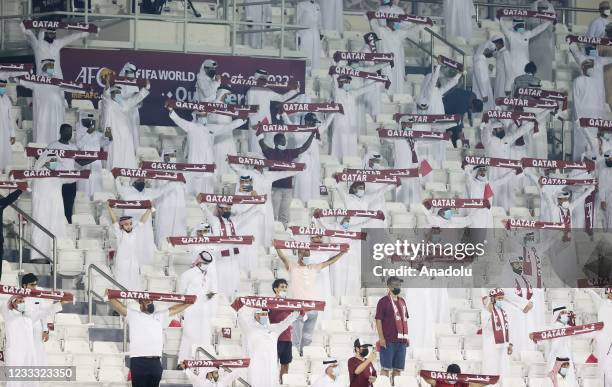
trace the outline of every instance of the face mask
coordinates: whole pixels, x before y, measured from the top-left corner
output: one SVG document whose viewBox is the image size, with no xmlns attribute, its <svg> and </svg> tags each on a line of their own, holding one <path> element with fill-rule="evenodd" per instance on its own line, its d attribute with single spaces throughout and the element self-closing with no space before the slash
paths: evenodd
<svg viewBox="0 0 612 387">
<path fill-rule="evenodd" d="M 345 83 L 342 87 L 343 90 L 347 92 L 349 92 L 351 89 L 351 85 L 349 83 Z"/>
<path fill-rule="evenodd" d="M 570 203 L 567 201 L 565 201 L 561 203 L 561 207 L 565 209 L 568 209 L 570 207 Z"/>
<path fill-rule="evenodd" d="M 45 70 L 45 73 L 47 76 L 52 78 L 54 74 L 54 69 L 49 69 L 49 68 Z"/>
<path fill-rule="evenodd" d="M 177 162 L 177 158 L 176 157 L 172 157 L 169 159 L 169 163 L 175 163 Z"/>
<path fill-rule="evenodd" d="M 0 88 L 0 96 L 4 95 L 6 93 L 6 89 L 2 88 Z"/>
<path fill-rule="evenodd" d="M 286 149 L 286 145 L 277 144 L 276 147 L 279 150 L 284 150 Z"/>
<path fill-rule="evenodd" d="M 312 264 L 312 260 L 311 257 L 303 257 L 302 260 L 305 266 L 306 265 L 310 265 Z"/>
<path fill-rule="evenodd" d="M 267 316 L 260 316 L 259 321 L 259 322 L 262 326 L 267 327 L 270 325 L 269 317 Z"/>
<path fill-rule="evenodd" d="M 53 170 L 57 170 L 59 166 L 59 162 L 55 161 L 53 161 L 49 163 L 48 169 Z"/>
<path fill-rule="evenodd" d="M 597 57 L 598 55 L 598 54 L 597 50 L 593 49 L 589 51 L 589 55 L 587 56 L 592 57 Z"/>
<path fill-rule="evenodd" d="M 224 102 L 227 104 L 235 104 L 236 102 L 235 97 L 231 95 L 228 95 L 224 97 Z"/>
<path fill-rule="evenodd" d="M 495 131 L 495 136 L 499 138 L 499 139 L 503 139 L 505 136 L 505 131 L 497 131 L 496 133 Z"/>
<path fill-rule="evenodd" d="M 610 16 L 610 9 L 604 9 L 603 12 L 603 13 L 607 19 L 608 16 Z"/>
<path fill-rule="evenodd" d="M 241 191 L 246 192 L 251 192 L 253 190 L 253 186 L 251 185 L 244 185 L 241 187 Z"/>
<path fill-rule="evenodd" d="M 501 309 L 504 309 L 505 305 L 505 302 L 502 300 L 497 300 L 495 303 L 496 306 Z"/>
<path fill-rule="evenodd" d="M 394 30 L 399 30 L 401 27 L 401 23 L 397 22 L 394 22 L 393 25 Z"/>
<path fill-rule="evenodd" d="M 121 94 L 116 94 L 116 95 L 114 99 L 115 102 L 119 104 L 122 104 L 123 102 L 123 98 Z"/>
<path fill-rule="evenodd" d="M 569 316 L 567 315 L 562 315 L 559 317 L 559 321 L 564 324 L 567 324 L 569 321 Z"/>
<path fill-rule="evenodd" d="M 516 29 L 517 32 L 522 34 L 523 33 L 525 32 L 525 28 L 524 27 L 520 27 Z"/>
<path fill-rule="evenodd" d="M 588 68 L 585 73 L 586 76 L 591 77 L 593 76 L 593 68 Z"/>
<path fill-rule="evenodd" d="M 394 288 L 393 287 L 392 292 L 395 295 L 399 295 L 401 291 L 401 289 L 399 288 Z"/>
<path fill-rule="evenodd" d="M 216 70 L 208 70 L 207 72 L 206 70 L 206 74 L 211 78 L 213 78 L 216 74 Z"/>
<path fill-rule="evenodd" d="M 356 63 L 351 63 L 350 67 L 354 69 L 357 69 L 359 67 L 359 63 L 355 62 Z"/>
<path fill-rule="evenodd" d="M 484 181 L 486 180 L 486 176 L 476 175 L 476 179 L 480 181 Z"/>
<path fill-rule="evenodd" d="M 24 313 L 25 311 L 25 303 L 21 303 L 16 305 L 16 310 L 21 313 Z"/>
<path fill-rule="evenodd" d="M 333 367 L 331 371 L 333 376 L 337 378 L 340 374 L 340 369 L 339 371 L 338 367 Z"/>
<path fill-rule="evenodd" d="M 369 349 L 367 348 L 363 349 L 359 352 L 360 356 L 365 358 L 366 357 L 367 357 L 369 353 Z"/>
<path fill-rule="evenodd" d="M 559 373 L 562 377 L 566 377 L 569 368 L 565 367 L 563 367 L 559 369 Z"/>
<path fill-rule="evenodd" d="M 146 305 L 146 312 L 149 314 L 153 314 L 155 310 L 155 307 L 153 303 Z"/>
<path fill-rule="evenodd" d="M 133 186 L 137 191 L 142 192 L 144 190 L 145 186 L 145 182 L 137 182 L 133 183 Z"/>
<path fill-rule="evenodd" d="M 347 222 L 345 222 L 341 224 L 342 229 L 344 230 L 348 230 L 350 226 L 351 225 Z"/>
<path fill-rule="evenodd" d="M 231 215 L 231 211 L 223 211 L 222 213 L 222 217 L 226 219 L 229 219 Z"/>
<path fill-rule="evenodd" d="M 46 41 L 49 43 L 51 43 L 55 40 L 55 36 L 49 35 L 50 34 L 45 34 L 44 39 Z"/>
<path fill-rule="evenodd" d="M 127 72 L 129 73 L 126 73 L 126 78 L 133 79 L 135 78 L 135 73 L 131 72 Z"/>
<path fill-rule="evenodd" d="M 198 123 L 202 125 L 207 125 L 207 118 L 205 117 L 199 117 L 198 119 Z"/>
<path fill-rule="evenodd" d="M 523 273 L 523 269 L 521 268 L 513 268 L 513 270 L 512 268 L 513 272 L 519 275 L 521 275 Z"/>
<path fill-rule="evenodd" d="M 442 216 L 444 219 L 448 220 L 452 219 L 453 214 L 451 210 L 450 209 L 445 211 L 444 212 Z"/>
<path fill-rule="evenodd" d="M 357 197 L 362 198 L 365 196 L 365 190 L 363 189 L 358 189 L 355 194 Z"/>
<path fill-rule="evenodd" d="M 278 294 L 279 297 L 282 298 L 286 298 L 287 296 L 287 291 L 280 291 Z"/>
<path fill-rule="evenodd" d="M 612 167 L 612 160 L 606 160 L 605 163 L 607 167 Z"/>
</svg>

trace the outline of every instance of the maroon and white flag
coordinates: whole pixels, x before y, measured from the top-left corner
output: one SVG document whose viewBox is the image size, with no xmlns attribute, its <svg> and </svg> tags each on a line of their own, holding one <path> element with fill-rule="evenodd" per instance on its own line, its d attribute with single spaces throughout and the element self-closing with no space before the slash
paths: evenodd
<svg viewBox="0 0 612 387">
<path fill-rule="evenodd" d="M 27 182 L 7 181 L 0 181 L 0 189 L 11 190 L 13 190 L 18 189 L 22 191 L 26 191 L 28 189 L 28 185 Z"/>
<path fill-rule="evenodd" d="M 498 9 L 496 15 L 498 19 L 503 17 L 537 18 L 546 20 L 556 22 L 557 18 L 555 13 L 547 12 L 542 12 L 531 10 L 522 9 L 506 8 Z"/>
<path fill-rule="evenodd" d="M 412 168 L 410 169 L 385 169 L 377 170 L 355 169 L 344 169 L 343 173 L 349 174 L 353 174 L 369 176 L 376 176 L 381 178 L 385 176 L 388 177 L 408 178 L 419 177 L 419 168 Z M 425 176 L 425 174 L 422 175 Z"/>
<path fill-rule="evenodd" d="M 115 178 L 119 176 L 125 177 L 147 179 L 157 180 L 174 181 L 181 182 L 185 183 L 185 179 L 182 173 L 169 172 L 161 171 L 138 169 L 118 168 L 113 168 L 111 171 Z"/>
<path fill-rule="evenodd" d="M 83 23 L 77 22 L 69 23 L 56 21 L 44 20 L 23 20 L 22 23 L 26 29 L 57 29 L 72 30 L 93 33 L 98 33 L 99 28 L 95 25 L 91 23 Z"/>
<path fill-rule="evenodd" d="M 170 244 L 174 246 L 181 245 L 191 245 L 214 244 L 248 245 L 252 244 L 254 239 L 253 235 L 247 235 L 243 236 L 171 236 L 167 238 Z"/>
<path fill-rule="evenodd" d="M 580 118 L 579 122 L 581 127 L 592 127 L 596 128 L 601 131 L 612 131 L 612 120 L 607 120 L 596 118 Z"/>
<path fill-rule="evenodd" d="M 585 36 L 571 35 L 566 35 L 566 42 L 571 43 L 578 43 L 593 46 L 597 45 L 602 46 L 612 46 L 612 39 L 603 37 L 598 38 L 594 37 Z"/>
<path fill-rule="evenodd" d="M 29 63 L 0 63 L 0 72 L 11 73 L 16 73 L 20 75 L 26 73 L 31 73 L 33 70 L 33 64 Z"/>
<path fill-rule="evenodd" d="M 464 69 L 464 65 L 452 59 L 442 55 L 440 55 L 442 64 L 446 66 L 454 69 L 462 73 Z"/>
<path fill-rule="evenodd" d="M 346 243 L 317 243 L 298 241 L 279 240 L 275 239 L 273 242 L 273 246 L 278 249 L 301 249 L 314 251 L 333 252 L 345 252 L 349 250 L 349 245 Z"/>
<path fill-rule="evenodd" d="M 490 119 L 506 120 L 521 121 L 528 121 L 537 122 L 537 116 L 533 113 L 527 112 L 509 111 L 493 110 L 489 110 L 483 115 L 482 122 L 488 123 Z"/>
<path fill-rule="evenodd" d="M 31 289 L 19 287 L 8 285 L 0 285 L 0 294 L 14 295 L 18 296 L 27 297 L 47 299 L 58 301 L 74 302 L 74 295 L 68 292 L 38 289 Z"/>
<path fill-rule="evenodd" d="M 336 51 L 333 56 L 333 58 L 336 63 L 342 61 L 356 61 L 363 62 L 386 63 L 390 63 L 392 68 L 394 65 L 394 53 L 379 53 L 357 52 L 348 52 Z"/>
<path fill-rule="evenodd" d="M 551 229 L 564 230 L 564 231 L 568 228 L 568 224 L 563 223 L 540 221 L 524 219 L 511 218 L 506 220 L 505 224 L 505 228 L 509 230 L 514 229 L 526 228 L 531 229 Z"/>
<path fill-rule="evenodd" d="M 535 168 L 556 169 L 560 169 L 583 170 L 590 171 L 594 170 L 595 166 L 594 162 L 590 160 L 584 161 L 575 161 L 555 160 L 528 158 L 521 159 L 521 164 L 523 168 L 533 167 Z"/>
<path fill-rule="evenodd" d="M 584 334 L 602 330 L 604 327 L 604 322 L 598 322 L 576 326 L 570 326 L 562 328 L 553 329 L 541 331 L 532 332 L 530 336 L 534 342 L 554 339 L 562 337 L 572 336 Z"/>
<path fill-rule="evenodd" d="M 260 123 L 255 126 L 256 130 L 256 135 L 258 136 L 263 133 L 282 132 L 290 132 L 294 133 L 299 132 L 301 133 L 306 132 L 318 132 L 318 127 L 316 126 L 295 125 L 279 124 L 268 124 Z"/>
<path fill-rule="evenodd" d="M 254 105 L 244 106 L 215 102 L 197 102 L 179 101 L 170 99 L 165 102 L 165 106 L 168 107 L 179 110 L 186 110 L 198 112 L 203 112 L 229 116 L 234 119 L 246 119 L 250 114 L 258 111 L 258 106 Z"/>
<path fill-rule="evenodd" d="M 235 86 L 246 86 L 255 87 L 270 88 L 279 89 L 294 90 L 299 88 L 299 82 L 295 81 L 283 82 L 276 82 L 265 79 L 244 78 L 241 76 L 237 76 L 233 75 L 230 77 L 226 76 L 222 76 L 220 81 L 222 85 L 230 87 Z"/>
<path fill-rule="evenodd" d="M 91 171 L 89 170 L 58 170 L 54 171 L 43 169 L 41 170 L 14 170 L 10 171 L 9 175 L 18 180 L 25 179 L 53 178 L 85 179 L 89 178 Z"/>
<path fill-rule="evenodd" d="M 502 168 L 515 169 L 522 169 L 521 160 L 508 159 L 487 157 L 477 156 L 465 156 L 463 161 L 463 165 L 482 166 Z"/>
<path fill-rule="evenodd" d="M 27 73 L 17 77 L 22 80 L 37 84 L 52 85 L 67 89 L 73 92 L 86 92 L 91 90 L 91 85 L 55 78 L 51 78 L 43 75 L 39 75 Z"/>
<path fill-rule="evenodd" d="M 504 106 L 519 107 L 523 108 L 527 107 L 531 108 L 554 109 L 558 109 L 558 103 L 554 101 L 544 100 L 538 100 L 523 98 L 502 97 L 498 97 L 495 101 L 497 106 Z"/>
<path fill-rule="evenodd" d="M 236 164 L 253 166 L 257 166 L 267 168 L 273 168 L 277 170 L 283 170 L 302 171 L 306 168 L 304 163 L 289 162 L 277 160 L 271 160 L 265 159 L 240 156 L 228 155 L 227 157 L 228 163 L 232 164 Z"/>
<path fill-rule="evenodd" d="M 518 88 L 517 92 L 519 96 L 524 97 L 528 97 L 540 99 L 547 99 L 562 102 L 563 106 L 563 110 L 567 110 L 568 98 L 567 92 L 562 92 L 551 90 L 546 90 L 538 88 Z"/>
<path fill-rule="evenodd" d="M 237 311 L 244 307 L 273 310 L 298 311 L 306 311 L 310 310 L 323 311 L 325 307 L 325 302 L 323 301 L 288 299 L 271 297 L 249 296 L 242 296 L 236 298 L 231 305 L 232 308 Z"/>
<path fill-rule="evenodd" d="M 342 105 L 334 102 L 329 102 L 325 103 L 283 103 L 281 106 L 280 112 L 289 114 L 296 113 L 304 113 L 308 112 L 319 113 L 339 113 L 344 114 L 344 110 Z"/>
<path fill-rule="evenodd" d="M 372 80 L 376 82 L 382 83 L 385 85 L 385 89 L 389 89 L 391 82 L 386 75 L 381 75 L 374 73 L 356 70 L 349 67 L 330 66 L 329 71 L 329 75 L 347 75 L 351 77 Z"/>
<path fill-rule="evenodd" d="M 178 303 L 191 304 L 195 303 L 197 298 L 196 295 L 186 295 L 171 293 L 163 293 L 140 291 L 135 291 L 127 290 L 127 291 L 112 289 L 107 289 L 106 297 L 109 299 L 130 299 L 148 301 L 157 301 Z"/>
<path fill-rule="evenodd" d="M 267 195 L 227 195 L 215 194 L 201 193 L 197 195 L 198 202 L 203 203 L 226 204 L 264 204 L 267 199 Z"/>
<path fill-rule="evenodd" d="M 162 162 L 142 161 L 139 168 L 146 170 L 165 171 L 196 172 L 207 173 L 214 173 L 216 166 L 215 164 L 202 164 L 180 163 L 166 163 Z"/>
<path fill-rule="evenodd" d="M 563 186 L 584 185 L 597 185 L 597 179 L 577 179 L 555 178 L 551 178 L 543 176 L 539 178 L 539 183 L 542 185 L 554 185 Z"/>
<path fill-rule="evenodd" d="M 250 358 L 244 358 L 242 359 L 226 359 L 204 360 L 184 360 L 182 364 L 183 364 L 184 368 L 244 368 L 249 367 L 250 363 Z"/>
<path fill-rule="evenodd" d="M 472 199 L 459 198 L 455 199 L 427 199 L 423 201 L 423 205 L 428 209 L 432 208 L 490 208 L 490 202 L 486 199 Z"/>
<path fill-rule="evenodd" d="M 27 157 L 39 157 L 44 154 L 51 155 L 55 155 L 61 158 L 70 159 L 97 160 L 107 160 L 108 154 L 104 151 L 94 151 L 74 150 L 52 149 L 45 148 L 41 147 L 25 147 Z"/>
<path fill-rule="evenodd" d="M 377 175 L 373 174 L 353 173 L 341 172 L 343 173 L 336 173 L 335 178 L 336 182 L 340 182 L 340 181 L 353 183 L 354 182 L 374 183 L 391 184 L 400 185 L 401 183 L 400 179 L 396 176 L 393 176 L 389 174 L 385 174 Z"/>
<path fill-rule="evenodd" d="M 152 208 L 152 202 L 149 200 L 119 200 L 109 199 L 108 204 L 111 208 L 128 209 L 147 209 Z"/>
<path fill-rule="evenodd" d="M 422 123 L 423 124 L 450 123 L 457 123 L 462 120 L 461 116 L 457 114 L 434 114 L 430 115 L 424 114 L 400 113 L 396 113 L 392 116 L 394 120 L 399 123 L 401 121 L 407 123 L 418 124 Z"/>
<path fill-rule="evenodd" d="M 368 20 L 377 19 L 396 20 L 402 22 L 409 22 L 417 24 L 425 24 L 433 27 L 433 23 L 432 19 L 428 17 L 415 15 L 390 13 L 378 11 L 370 11 L 366 13 Z"/>
<path fill-rule="evenodd" d="M 394 129 L 380 128 L 377 130 L 380 138 L 407 138 L 429 140 L 444 140 L 448 141 L 450 138 L 450 134 L 446 132 L 422 131 L 408 130 Z"/>
<path fill-rule="evenodd" d="M 472 374 L 456 373 L 450 373 L 441 371 L 421 370 L 420 372 L 420 376 L 426 379 L 432 379 L 438 382 L 449 383 L 449 382 L 470 383 L 480 384 L 485 385 L 489 385 L 496 384 L 501 376 L 497 375 Z"/>
<path fill-rule="evenodd" d="M 362 232 L 349 231 L 339 230 L 332 230 L 321 228 L 310 227 L 296 226 L 290 226 L 289 228 L 293 235 L 321 236 L 340 238 L 361 240 L 365 240 L 366 233 Z"/>
<path fill-rule="evenodd" d="M 339 208 L 337 209 L 316 209 L 313 214 L 314 218 L 329 217 L 362 217 L 375 219 L 384 220 L 385 218 L 383 211 L 377 210 L 378 211 L 362 210 L 357 210 L 343 209 Z"/>
<path fill-rule="evenodd" d="M 109 79 L 110 84 L 113 85 L 128 86 L 132 86 L 140 88 L 144 88 L 148 80 L 140 78 L 131 78 L 127 77 L 119 76 L 112 72 Z"/>
</svg>

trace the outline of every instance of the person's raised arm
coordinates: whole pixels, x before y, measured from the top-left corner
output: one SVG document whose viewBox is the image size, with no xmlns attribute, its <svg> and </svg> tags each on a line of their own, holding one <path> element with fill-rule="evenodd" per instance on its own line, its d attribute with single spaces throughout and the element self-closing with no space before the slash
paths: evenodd
<svg viewBox="0 0 612 387">
<path fill-rule="evenodd" d="M 274 149 L 270 147 L 265 143 L 264 135 L 260 135 L 259 137 L 258 135 L 258 142 L 261 148 L 263 153 L 269 152 Z"/>
<path fill-rule="evenodd" d="M 508 25 L 503 19 L 504 18 L 499 18 L 498 20 L 503 34 L 505 35 L 507 41 L 510 37 L 513 31 L 511 29 Z"/>
<path fill-rule="evenodd" d="M 62 304 L 67 301 L 60 301 L 62 302 L 41 303 L 39 308 L 26 312 L 26 314 L 32 321 L 45 320 L 50 316 L 61 311 L 62 309 Z"/>
<path fill-rule="evenodd" d="M 118 219 L 116 215 L 113 210 L 107 202 L 107 206 L 106 204 L 111 220 L 111 221 L 113 224 L 118 223 Z"/>
<path fill-rule="evenodd" d="M 208 204 L 200 201 L 198 199 L 199 205 L 204 214 L 204 218 L 206 219 L 208 223 L 212 223 L 212 220 L 216 218 L 215 217 L 208 207 Z M 198 197 L 199 199 L 199 194 Z"/>
<path fill-rule="evenodd" d="M 139 221 L 139 222 L 143 224 L 147 222 L 150 217 L 152 212 L 152 208 L 148 208 L 145 212 L 141 217 Z"/>
<path fill-rule="evenodd" d="M 290 314 L 282 321 L 278 323 L 272 324 L 270 326 L 270 330 L 275 333 L 279 335 L 287 329 L 295 320 L 299 317 L 300 313 L 296 311 L 295 311 Z"/>
<path fill-rule="evenodd" d="M 23 23 L 20 23 L 20 28 L 25 37 L 25 38 L 33 49 L 35 49 L 38 44 L 38 40 L 32 31 L 32 30 L 26 28 Z"/>
<path fill-rule="evenodd" d="M 109 299 L 109 304 L 112 308 L 114 310 L 122 316 L 127 316 L 128 310 L 126 306 L 117 299 Z"/>
<path fill-rule="evenodd" d="M 295 149 L 298 154 L 302 154 L 302 153 L 306 152 L 311 145 L 317 133 L 318 132 L 312 132 L 311 134 L 305 143 L 300 147 Z"/>
<path fill-rule="evenodd" d="M 246 123 L 246 120 L 242 119 L 237 119 L 235 120 L 234 120 L 228 124 L 224 125 L 215 125 L 211 128 L 213 131 L 215 135 L 220 135 L 226 133 L 228 133 L 235 129 L 239 128 L 241 126 Z"/>
<path fill-rule="evenodd" d="M 380 38 L 381 34 L 381 27 L 379 26 L 378 19 L 374 19 L 370 20 L 370 26 L 373 32 L 376 33 Z"/>
<path fill-rule="evenodd" d="M 460 78 L 465 75 L 463 72 L 458 72 L 457 74 L 445 83 L 440 87 L 440 92 L 443 96 L 445 94 L 454 87 L 458 84 Z"/>
<path fill-rule="evenodd" d="M 545 31 L 552 23 L 549 21 L 546 22 L 542 23 L 531 30 L 526 32 L 525 36 L 526 34 L 527 39 L 531 39 L 537 36 Z"/>
<path fill-rule="evenodd" d="M 509 143 L 507 144 L 512 144 L 519 138 L 525 135 L 530 131 L 534 129 L 534 123 L 532 122 L 524 122 L 518 129 L 511 134 L 506 137 L 504 137 L 504 142 Z"/>
<path fill-rule="evenodd" d="M 510 179 L 519 175 L 521 173 L 517 174 L 516 170 L 515 170 L 495 179 L 490 179 L 490 183 L 491 187 L 495 193 L 496 188 L 497 188 L 502 185 L 509 181 Z"/>
<path fill-rule="evenodd" d="M 376 351 L 370 351 L 370 352 L 367 358 L 355 369 L 354 373 L 357 375 L 361 374 L 365 369 L 369 367 L 369 365 L 376 361 Z"/>
<path fill-rule="evenodd" d="M 137 107 L 149 94 L 150 87 L 150 83 L 147 79 L 146 86 L 140 89 L 139 92 L 133 95 L 126 99 L 125 103 L 123 106 L 125 110 L 131 110 Z"/>
<path fill-rule="evenodd" d="M 350 91 L 350 94 L 354 97 L 358 97 L 372 90 L 373 89 L 377 86 L 377 82 L 373 81 L 370 82 L 363 85 L 363 86 Z"/>
<path fill-rule="evenodd" d="M 193 304 L 189 304 L 183 303 L 184 304 L 180 304 L 174 305 L 168 309 L 169 316 L 173 316 L 182 312 L 191 306 Z"/>
<path fill-rule="evenodd" d="M 80 32 L 76 33 L 71 33 L 61 38 L 57 39 L 56 40 L 60 46 L 62 48 L 77 41 L 78 40 L 86 38 L 89 34 L 89 32 Z"/>
<path fill-rule="evenodd" d="M 394 190 L 397 186 L 394 184 L 385 184 L 383 183 L 380 188 L 377 189 L 369 194 L 367 194 L 365 198 L 368 204 L 369 205 L 376 204 L 376 200 L 377 201 L 379 196 L 382 195 L 386 194 L 386 192 Z"/>
<path fill-rule="evenodd" d="M 169 107 L 167 107 L 168 111 L 170 112 L 169 116 L 172 121 L 178 126 L 186 132 L 189 133 L 192 129 L 193 122 L 188 121 L 182 118 L 175 112 L 173 108 Z"/>
<path fill-rule="evenodd" d="M 294 176 L 298 173 L 301 172 L 296 170 L 274 171 L 266 170 L 264 173 L 265 177 L 270 179 L 271 181 L 275 181 L 283 179 Z"/>
<path fill-rule="evenodd" d="M 234 215 L 233 218 L 236 225 L 239 229 L 241 226 L 241 224 L 250 219 L 255 212 L 258 211 L 261 205 L 257 204 L 253 204 L 245 211 L 241 213 Z M 270 200 L 272 198 L 267 197 L 266 200 Z"/>
<path fill-rule="evenodd" d="M 345 253 L 346 252 L 341 252 L 339 253 L 325 261 L 319 264 L 318 263 L 319 269 L 320 270 L 321 270 L 333 264 L 339 260 Z"/>
<path fill-rule="evenodd" d="M 574 44 L 570 43 L 569 48 L 570 51 L 574 59 L 577 63 L 580 66 L 585 60 L 589 58 L 587 55 L 583 54 L 577 46 L 578 45 Z"/>
<path fill-rule="evenodd" d="M 589 195 L 595 190 L 596 186 L 592 185 L 574 200 L 573 199 L 570 203 L 570 210 L 573 210 L 579 203 L 583 203 L 587 196 Z"/>
<path fill-rule="evenodd" d="M 340 199 L 346 206 L 347 200 L 347 192 L 345 192 L 344 188 L 337 183 L 329 187 L 331 191 L 335 192 L 340 198 Z"/>
<path fill-rule="evenodd" d="M 325 134 L 338 113 L 330 113 L 332 114 L 328 114 L 324 122 L 319 127 L 319 135 L 322 139 Z"/>
<path fill-rule="evenodd" d="M 289 271 L 289 263 L 288 259 L 282 250 L 283 249 L 276 248 L 276 251 L 279 258 L 282 262 L 286 270 Z"/>
<path fill-rule="evenodd" d="M 298 81 L 296 88 L 292 90 L 290 90 L 283 94 L 281 94 L 274 92 L 273 93 L 271 100 L 275 101 L 284 102 L 296 96 L 300 91 L 300 85 Z"/>
</svg>

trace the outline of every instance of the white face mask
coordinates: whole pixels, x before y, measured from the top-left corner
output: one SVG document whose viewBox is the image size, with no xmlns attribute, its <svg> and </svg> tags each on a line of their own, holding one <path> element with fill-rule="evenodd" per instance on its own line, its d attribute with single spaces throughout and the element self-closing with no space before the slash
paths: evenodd
<svg viewBox="0 0 612 387">
<path fill-rule="evenodd" d="M 358 189 L 355 194 L 357 197 L 362 198 L 365 196 L 365 190 L 363 189 Z"/>
<path fill-rule="evenodd" d="M 270 323 L 269 317 L 267 316 L 260 316 L 259 321 L 260 324 L 265 327 L 269 327 Z"/>
<path fill-rule="evenodd" d="M 567 367 L 563 367 L 559 369 L 559 374 L 564 377 L 567 375 L 568 371 L 569 368 Z"/>
<path fill-rule="evenodd" d="M 593 76 L 593 68 L 588 68 L 586 71 L 586 76 L 591 77 Z"/>
<path fill-rule="evenodd" d="M 561 207 L 565 209 L 568 209 L 570 207 L 570 203 L 567 201 L 565 201 L 561 203 Z"/>
<path fill-rule="evenodd" d="M 605 9 L 603 12 L 604 15 L 609 16 L 610 16 L 610 9 Z"/>
<path fill-rule="evenodd" d="M 340 374 L 340 371 L 338 367 L 337 366 L 332 368 L 332 375 L 337 378 Z"/>
<path fill-rule="evenodd" d="M 23 313 L 25 312 L 26 307 L 25 303 L 21 303 L 16 305 L 16 309 L 18 312 Z"/>
<path fill-rule="evenodd" d="M 280 291 L 278 294 L 279 297 L 282 298 L 287 298 L 287 291 Z"/>
<path fill-rule="evenodd" d="M 286 145 L 282 145 L 278 144 L 277 147 L 277 149 L 281 150 L 285 150 L 286 149 Z"/>
<path fill-rule="evenodd" d="M 351 85 L 349 83 L 345 83 L 342 87 L 342 89 L 346 91 L 347 92 L 349 92 L 351 89 Z"/>
<path fill-rule="evenodd" d="M 207 123 L 207 118 L 205 117 L 198 117 L 198 123 L 202 125 L 206 125 Z"/>
<path fill-rule="evenodd" d="M 569 316 L 566 314 L 559 316 L 559 321 L 564 324 L 567 324 L 569 321 Z"/>
</svg>

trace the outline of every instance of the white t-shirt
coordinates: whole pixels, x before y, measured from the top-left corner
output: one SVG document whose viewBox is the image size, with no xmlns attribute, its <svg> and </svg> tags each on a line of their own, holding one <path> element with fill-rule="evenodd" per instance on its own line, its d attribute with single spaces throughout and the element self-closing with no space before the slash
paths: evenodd
<svg viewBox="0 0 612 387">
<path fill-rule="evenodd" d="M 130 353 L 130 357 L 141 357 L 162 356 L 163 342 L 163 328 L 168 326 L 169 322 L 169 310 L 155 312 L 151 315 L 129 307 L 126 320 L 129 325 Z"/>
</svg>

